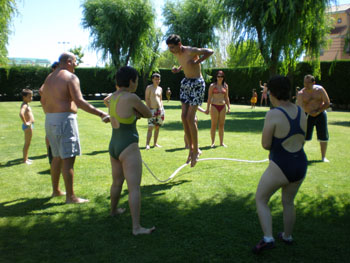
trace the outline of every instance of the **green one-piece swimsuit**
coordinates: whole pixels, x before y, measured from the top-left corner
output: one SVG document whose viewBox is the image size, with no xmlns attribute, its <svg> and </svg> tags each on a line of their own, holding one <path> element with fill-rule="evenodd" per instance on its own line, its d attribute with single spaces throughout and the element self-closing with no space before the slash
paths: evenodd
<svg viewBox="0 0 350 263">
<path fill-rule="evenodd" d="M 134 114 L 127 118 L 121 118 L 116 112 L 116 107 L 119 100 L 122 94 L 121 92 L 115 99 L 111 98 L 110 103 L 110 116 L 114 118 L 118 121 L 120 125 L 118 129 L 113 128 L 112 135 L 109 146 L 109 152 L 112 157 L 118 160 L 121 153 L 126 148 L 131 144 L 139 141 L 139 136 L 136 127 L 136 122 L 137 120 Z"/>
</svg>

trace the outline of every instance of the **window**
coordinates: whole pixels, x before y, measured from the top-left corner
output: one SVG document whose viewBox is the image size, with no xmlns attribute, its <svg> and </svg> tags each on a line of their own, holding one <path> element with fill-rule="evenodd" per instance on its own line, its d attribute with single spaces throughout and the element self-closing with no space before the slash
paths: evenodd
<svg viewBox="0 0 350 263">
<path fill-rule="evenodd" d="M 338 18 L 337 22 L 338 24 L 342 23 L 342 19 L 340 18 Z"/>
</svg>

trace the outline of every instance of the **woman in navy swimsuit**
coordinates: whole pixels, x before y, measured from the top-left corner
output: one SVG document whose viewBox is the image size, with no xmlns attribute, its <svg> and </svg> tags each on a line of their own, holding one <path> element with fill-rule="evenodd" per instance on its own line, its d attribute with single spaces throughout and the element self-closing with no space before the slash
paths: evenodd
<svg viewBox="0 0 350 263">
<path fill-rule="evenodd" d="M 272 195 L 280 188 L 282 189 L 283 218 L 284 226 L 284 232 L 278 233 L 278 239 L 287 244 L 292 244 L 293 240 L 291 236 L 295 219 L 294 199 L 301 185 L 306 174 L 307 166 L 307 159 L 303 147 L 305 141 L 306 121 L 306 116 L 301 108 L 290 102 L 291 90 L 290 80 L 286 77 L 278 76 L 271 78 L 268 84 L 268 89 L 270 92 L 270 101 L 275 107 L 266 114 L 262 137 L 262 144 L 263 148 L 270 151 L 269 159 L 270 159 L 269 165 L 261 177 L 256 194 L 256 202 L 257 210 L 260 222 L 264 235 L 263 239 L 253 248 L 253 253 L 258 253 L 265 249 L 273 248 L 275 244 L 272 232 L 272 220 L 268 202 Z"/>
</svg>

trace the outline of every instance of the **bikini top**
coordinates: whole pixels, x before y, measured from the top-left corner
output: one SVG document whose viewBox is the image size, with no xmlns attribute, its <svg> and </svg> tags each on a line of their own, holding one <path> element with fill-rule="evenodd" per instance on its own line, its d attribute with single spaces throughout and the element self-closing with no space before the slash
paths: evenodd
<svg viewBox="0 0 350 263">
<path fill-rule="evenodd" d="M 222 88 L 220 93 L 219 89 L 215 86 L 213 89 L 213 93 L 216 94 L 221 94 L 219 93 L 225 94 L 226 92 L 226 88 Z"/>
<path fill-rule="evenodd" d="M 121 92 L 114 100 L 113 96 L 110 101 L 110 116 L 115 118 L 119 123 L 124 124 L 131 124 L 135 122 L 136 118 L 136 117 L 133 113 L 130 117 L 126 118 L 122 118 L 117 114 L 116 109 L 117 104 L 122 94 Z"/>
<path fill-rule="evenodd" d="M 277 142 L 281 143 L 285 140 L 293 135 L 297 134 L 301 134 L 305 136 L 305 132 L 301 129 L 300 124 L 301 108 L 298 106 L 297 105 L 298 111 L 297 116 L 295 119 L 291 119 L 290 117 L 284 109 L 280 107 L 276 107 L 275 109 L 277 109 L 281 111 L 287 118 L 289 122 L 290 126 L 290 129 L 288 134 L 283 138 L 279 138 L 273 137 Z"/>
</svg>

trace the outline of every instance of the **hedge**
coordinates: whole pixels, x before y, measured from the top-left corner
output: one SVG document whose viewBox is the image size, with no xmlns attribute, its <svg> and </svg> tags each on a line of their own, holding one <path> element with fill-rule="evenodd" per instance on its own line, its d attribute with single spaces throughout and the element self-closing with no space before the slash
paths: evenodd
<svg viewBox="0 0 350 263">
<path fill-rule="evenodd" d="M 260 91 L 259 80 L 267 83 L 269 76 L 268 70 L 260 68 L 216 68 L 205 70 L 206 76 L 206 86 L 209 87 L 210 83 L 210 77 L 216 75 L 217 70 L 224 70 L 226 82 L 229 86 L 229 94 L 231 103 L 249 104 L 252 90 L 254 88 Z M 28 88 L 33 90 L 36 98 L 38 96 L 36 92 L 40 87 L 51 70 L 47 68 L 24 66 L 26 67 L 14 66 L 7 68 L 0 68 L 0 100 L 21 100 L 20 93 L 23 88 Z M 338 108 L 345 109 L 350 109 L 350 61 L 338 61 L 334 62 L 321 62 L 321 78 L 316 80 L 317 84 L 322 85 L 327 91 L 332 103 Z M 85 98 L 103 98 L 101 97 L 95 97 L 95 94 L 108 93 L 115 91 L 115 81 L 110 70 L 105 68 L 77 68 L 75 73 L 79 77 L 81 85 L 82 92 Z M 172 99 L 179 100 L 179 86 L 181 80 L 184 76 L 182 72 L 178 74 L 173 74 L 170 69 L 160 69 L 161 79 L 164 95 L 168 86 L 172 91 Z M 312 73 L 312 69 L 308 63 L 299 63 L 296 70 L 289 76 L 293 87 L 303 87 L 303 79 L 304 75 Z M 143 99 L 145 88 L 140 79 L 138 88 L 136 92 Z M 147 83 L 151 83 L 150 78 Z M 208 97 L 206 93 L 205 99 Z"/>
</svg>

